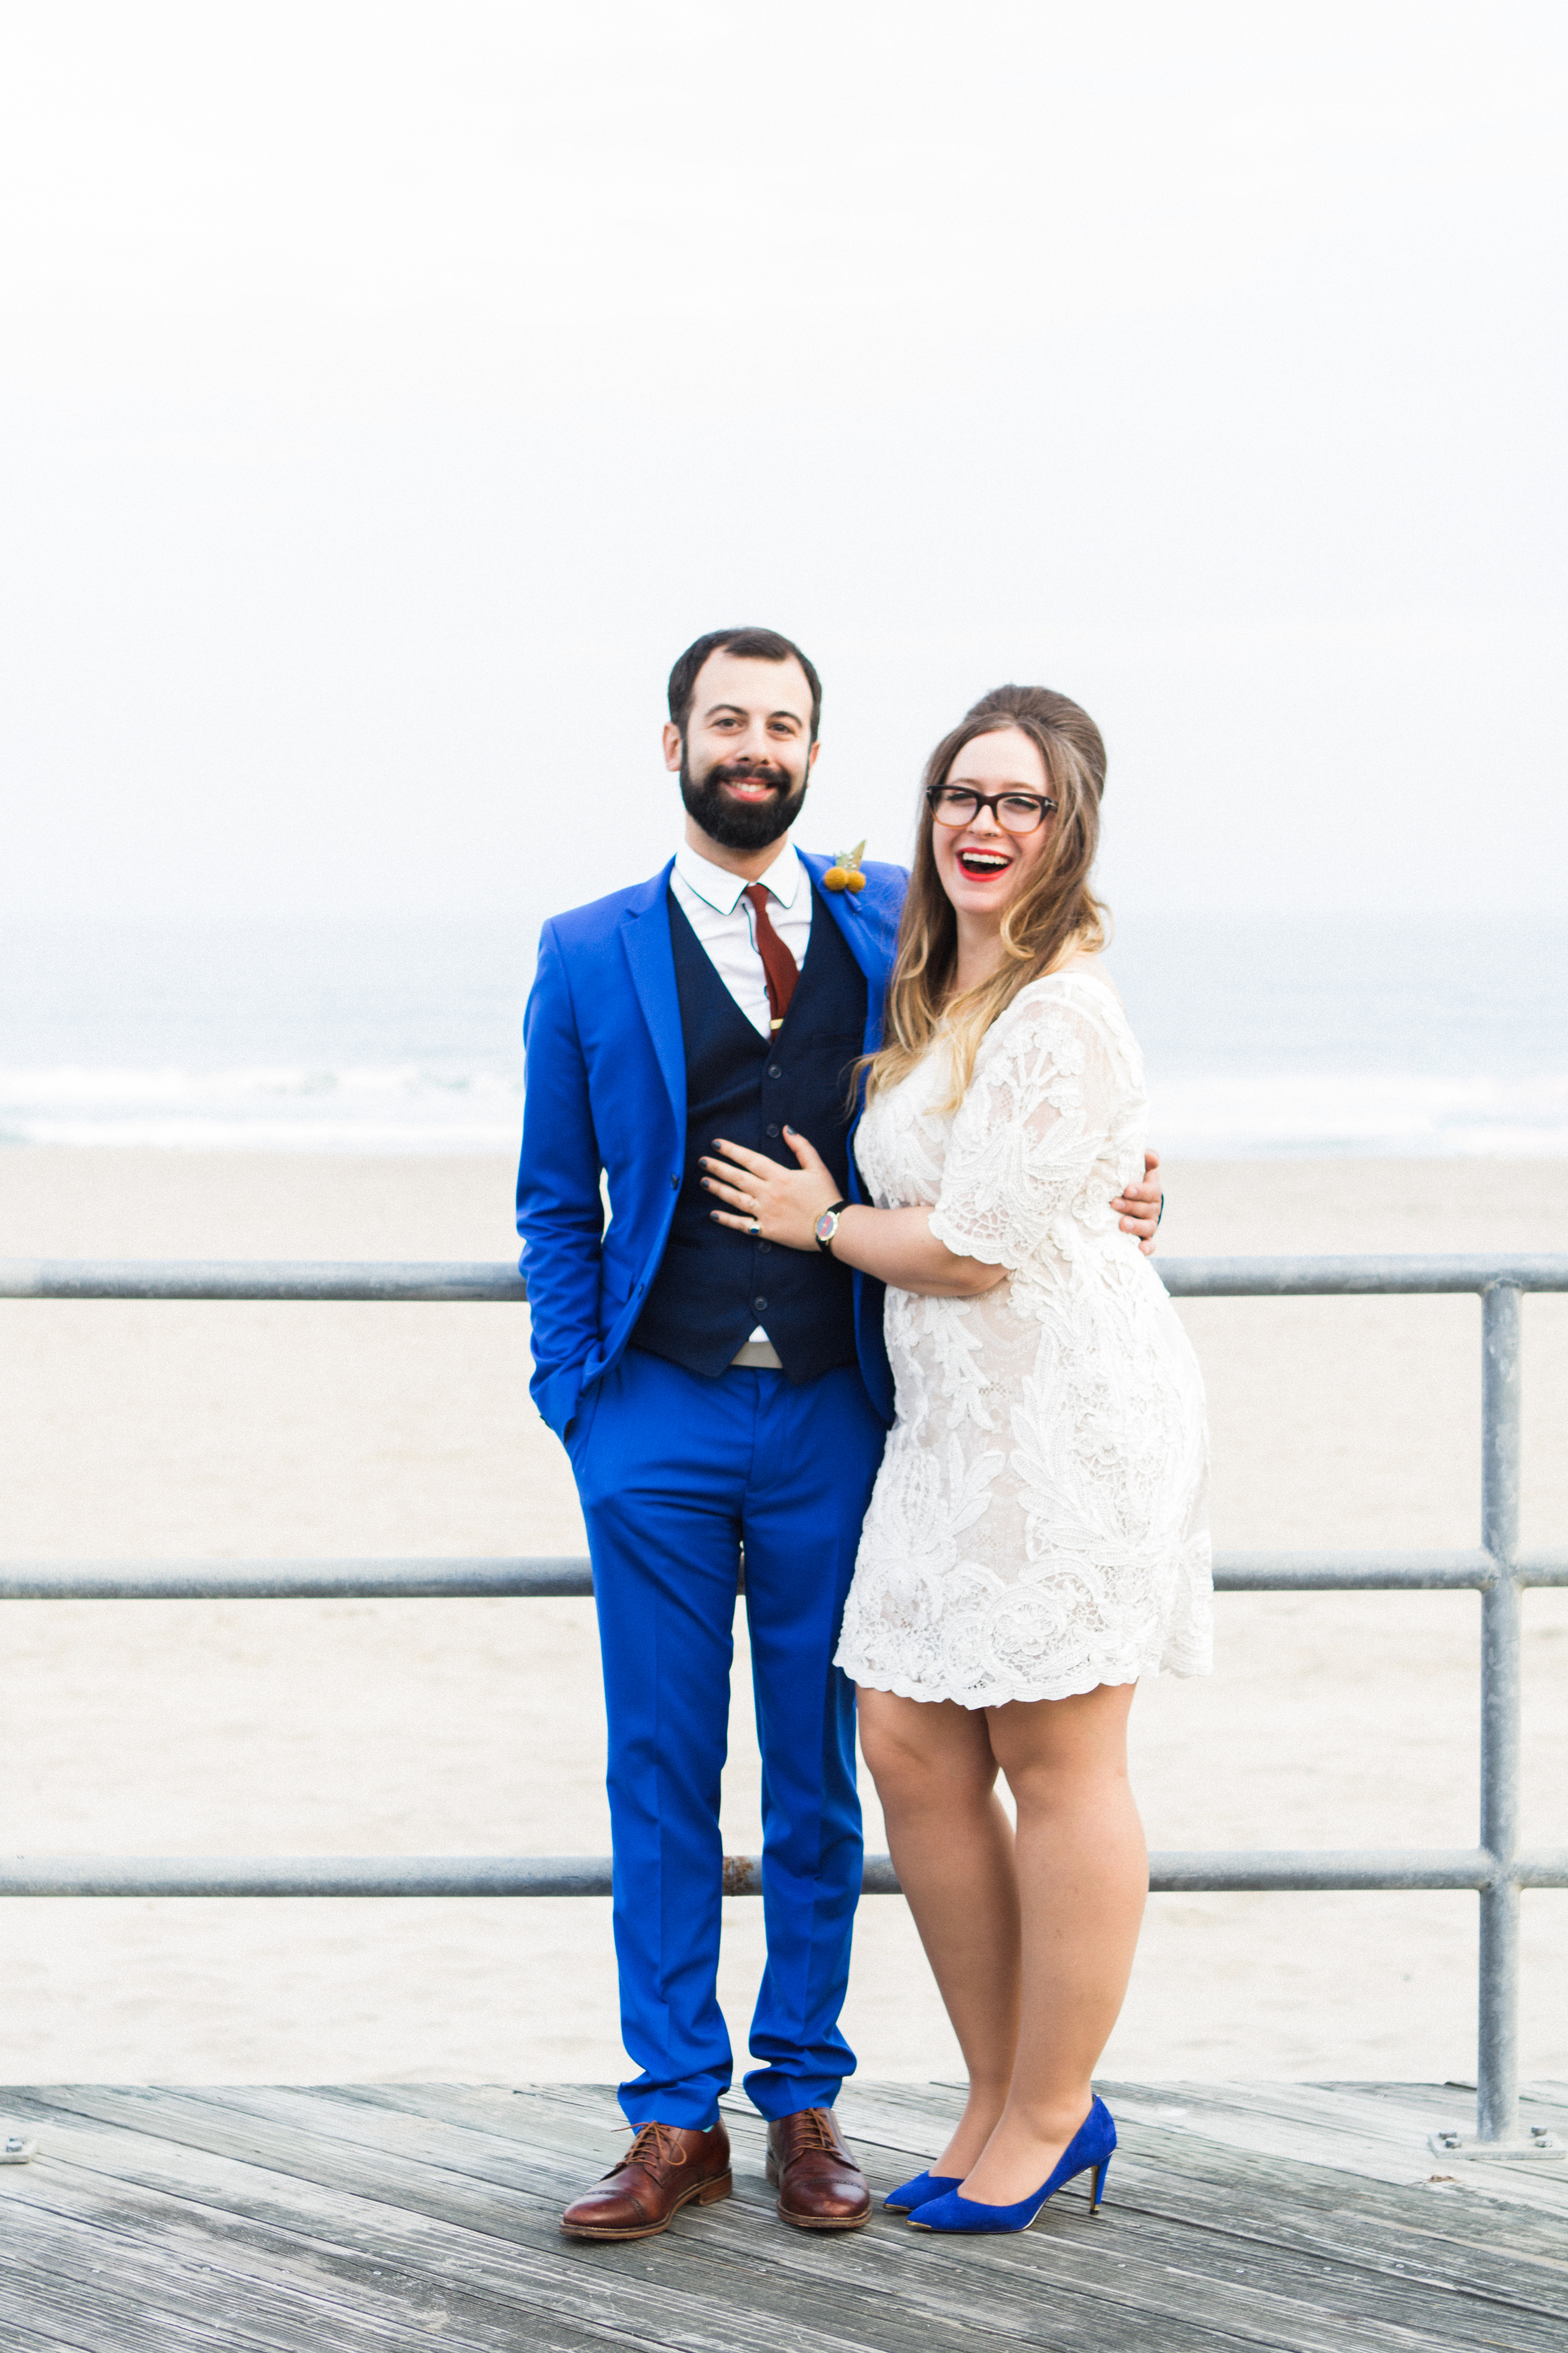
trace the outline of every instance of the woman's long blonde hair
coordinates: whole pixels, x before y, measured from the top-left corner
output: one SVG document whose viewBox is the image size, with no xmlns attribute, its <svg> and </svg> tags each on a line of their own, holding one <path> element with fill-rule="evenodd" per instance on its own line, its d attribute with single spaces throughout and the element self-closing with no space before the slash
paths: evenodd
<svg viewBox="0 0 1568 2353">
<path fill-rule="evenodd" d="M 1106 772 L 1105 744 L 1095 723 L 1076 702 L 1045 688 L 1005 685 L 984 696 L 932 752 L 922 778 L 915 853 L 886 1004 L 883 1047 L 866 1065 L 868 1097 L 898 1082 L 923 1057 L 945 1018 L 951 1041 L 952 1086 L 945 1109 L 954 1109 L 968 1086 L 978 1048 L 986 1031 L 1020 990 L 1079 952 L 1099 950 L 1109 939 L 1109 914 L 1089 889 Z M 993 976 L 961 997 L 951 996 L 957 945 L 956 917 L 935 868 L 929 791 L 946 782 L 958 754 L 978 736 L 1011 728 L 1025 733 L 1039 750 L 1057 809 L 1043 860 L 1005 913 L 1002 928 L 1003 962 Z"/>
</svg>

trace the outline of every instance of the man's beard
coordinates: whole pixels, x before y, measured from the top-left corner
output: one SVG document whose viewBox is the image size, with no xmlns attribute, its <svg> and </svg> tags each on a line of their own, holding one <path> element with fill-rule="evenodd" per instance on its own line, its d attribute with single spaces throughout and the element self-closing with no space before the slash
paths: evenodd
<svg viewBox="0 0 1568 2353">
<path fill-rule="evenodd" d="M 791 794 L 787 771 L 771 764 L 748 761 L 717 763 L 694 782 L 684 749 L 679 779 L 684 806 L 701 829 L 720 846 L 744 853 L 763 849 L 782 837 L 796 818 L 805 797 L 806 780 Z M 724 783 L 755 776 L 774 785 L 773 796 L 764 802 L 736 802 L 724 795 Z"/>
</svg>

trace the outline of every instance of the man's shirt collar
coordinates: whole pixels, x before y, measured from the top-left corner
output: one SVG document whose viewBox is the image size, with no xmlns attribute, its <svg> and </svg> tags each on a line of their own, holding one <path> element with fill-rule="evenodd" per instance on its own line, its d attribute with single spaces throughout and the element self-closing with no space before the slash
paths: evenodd
<svg viewBox="0 0 1568 2353">
<path fill-rule="evenodd" d="M 675 870 L 692 891 L 719 913 L 732 914 L 748 885 L 743 878 L 713 864 L 683 841 L 675 856 Z M 786 837 L 773 863 L 759 880 L 780 906 L 792 907 L 805 880 L 805 870 L 792 844 Z"/>
</svg>

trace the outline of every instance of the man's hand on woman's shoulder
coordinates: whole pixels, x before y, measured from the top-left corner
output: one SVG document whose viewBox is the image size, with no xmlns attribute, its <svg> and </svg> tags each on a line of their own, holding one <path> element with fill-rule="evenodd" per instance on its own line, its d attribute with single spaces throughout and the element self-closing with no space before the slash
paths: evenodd
<svg viewBox="0 0 1568 2353">
<path fill-rule="evenodd" d="M 1153 1151 L 1145 1151 L 1145 1177 L 1111 1202 L 1111 1209 L 1119 1215 L 1121 1229 L 1138 1236 L 1140 1250 L 1146 1255 L 1153 1254 L 1155 1248 L 1155 1231 L 1163 1213 L 1163 1185 L 1156 1173 L 1161 1156 Z"/>
</svg>

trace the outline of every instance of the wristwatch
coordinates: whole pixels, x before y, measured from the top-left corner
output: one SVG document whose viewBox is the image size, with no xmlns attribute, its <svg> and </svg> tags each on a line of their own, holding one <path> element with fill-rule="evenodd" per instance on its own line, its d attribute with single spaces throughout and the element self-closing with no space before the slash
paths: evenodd
<svg viewBox="0 0 1568 2353">
<path fill-rule="evenodd" d="M 847 1199 L 840 1199 L 825 1210 L 816 1219 L 814 1229 L 818 1246 L 827 1255 L 832 1256 L 832 1242 L 837 1233 L 842 1212 L 852 1205 Z"/>
</svg>

